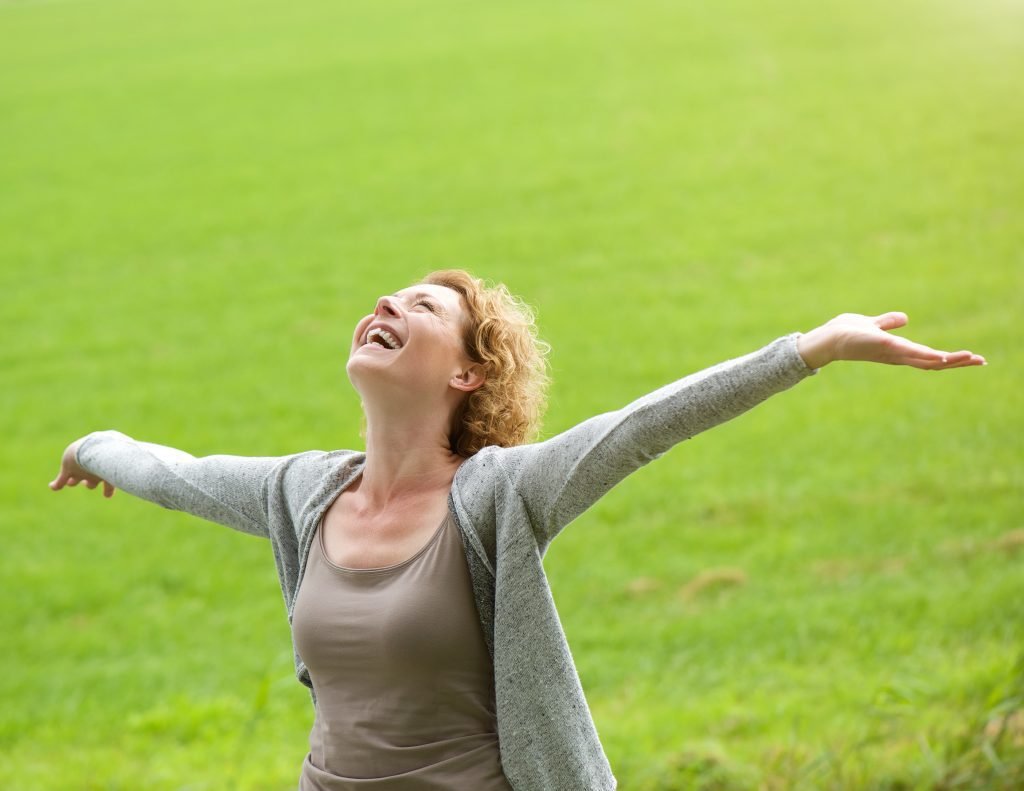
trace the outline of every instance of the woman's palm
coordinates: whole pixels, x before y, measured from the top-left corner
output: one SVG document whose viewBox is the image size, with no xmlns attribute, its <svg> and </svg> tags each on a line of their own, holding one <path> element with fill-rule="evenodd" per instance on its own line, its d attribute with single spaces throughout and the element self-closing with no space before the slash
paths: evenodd
<svg viewBox="0 0 1024 791">
<path fill-rule="evenodd" d="M 888 332 L 893 329 L 906 325 L 908 321 L 906 314 L 901 312 L 891 312 L 878 316 L 844 313 L 827 322 L 824 326 L 834 328 L 834 360 L 868 361 L 897 365 L 908 365 L 927 370 L 933 370 L 987 364 L 984 358 L 967 350 L 952 352 L 941 351 Z"/>
</svg>

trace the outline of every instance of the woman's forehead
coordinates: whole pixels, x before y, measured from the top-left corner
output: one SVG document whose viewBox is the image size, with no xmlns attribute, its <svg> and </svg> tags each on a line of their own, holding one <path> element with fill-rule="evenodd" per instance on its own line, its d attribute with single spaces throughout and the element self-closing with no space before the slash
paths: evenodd
<svg viewBox="0 0 1024 791">
<path fill-rule="evenodd" d="M 422 294 L 429 296 L 435 296 L 445 300 L 459 297 L 459 293 L 446 286 L 438 286 L 431 283 L 416 283 L 411 286 L 396 290 L 392 296 L 418 296 Z"/>
<path fill-rule="evenodd" d="M 451 288 L 444 286 L 432 284 L 416 284 L 405 288 L 401 289 L 392 295 L 396 297 L 408 299 L 423 296 L 433 297 L 440 300 L 446 304 L 458 307 L 461 299 L 461 295 Z"/>
</svg>

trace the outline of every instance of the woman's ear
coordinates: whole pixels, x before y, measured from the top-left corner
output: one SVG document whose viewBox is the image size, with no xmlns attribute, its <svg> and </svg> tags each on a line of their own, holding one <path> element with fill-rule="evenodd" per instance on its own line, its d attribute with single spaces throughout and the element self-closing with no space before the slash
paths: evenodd
<svg viewBox="0 0 1024 791">
<path fill-rule="evenodd" d="M 452 386 L 465 391 L 470 392 L 478 388 L 484 383 L 485 379 L 483 372 L 483 366 L 478 363 L 473 363 L 454 377 L 451 381 Z"/>
</svg>

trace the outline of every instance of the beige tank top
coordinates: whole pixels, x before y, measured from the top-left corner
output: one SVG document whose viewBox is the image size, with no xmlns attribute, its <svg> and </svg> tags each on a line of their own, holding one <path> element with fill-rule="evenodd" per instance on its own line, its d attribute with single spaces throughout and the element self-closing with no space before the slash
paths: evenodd
<svg viewBox="0 0 1024 791">
<path fill-rule="evenodd" d="M 315 719 L 299 782 L 300 791 L 455 789 L 512 791 L 500 764 L 492 663 L 479 623 L 461 536 L 449 512 L 428 543 L 407 561 L 378 569 L 349 569 L 333 564 L 324 553 L 322 522 L 317 526 L 294 607 L 292 628 L 296 649 L 308 668 L 316 697 Z"/>
</svg>

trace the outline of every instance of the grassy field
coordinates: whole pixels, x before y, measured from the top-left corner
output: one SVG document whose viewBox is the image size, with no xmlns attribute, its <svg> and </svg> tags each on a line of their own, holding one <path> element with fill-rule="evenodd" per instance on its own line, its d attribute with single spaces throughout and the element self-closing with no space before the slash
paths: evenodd
<svg viewBox="0 0 1024 791">
<path fill-rule="evenodd" d="M 283 455 L 313 448 L 359 448 L 359 402 L 344 372 L 353 325 L 378 298 L 437 268 L 457 266 L 505 284 L 537 308 L 543 337 L 552 343 L 554 385 L 544 436 L 794 330 L 807 331 L 841 312 L 906 311 L 911 321 L 897 333 L 940 349 L 977 351 L 990 365 L 942 372 L 838 362 L 737 419 L 696 437 L 625 480 L 556 539 L 544 562 L 600 735 L 623 791 L 694 789 L 1007 789 L 1024 787 L 1024 407 L 1019 321 L 1024 313 L 1024 5 L 1007 0 L 817 3 L 413 2 L 12 2 L 0 2 L 0 275 L 3 333 L 0 666 L 0 786 L 7 791 L 159 789 L 270 791 L 295 787 L 313 719 L 308 691 L 293 678 L 290 634 L 268 543 L 131 497 L 48 487 L 67 443 L 101 428 L 203 454 Z M 638 328 L 657 320 L 664 343 L 639 343 Z"/>
</svg>

